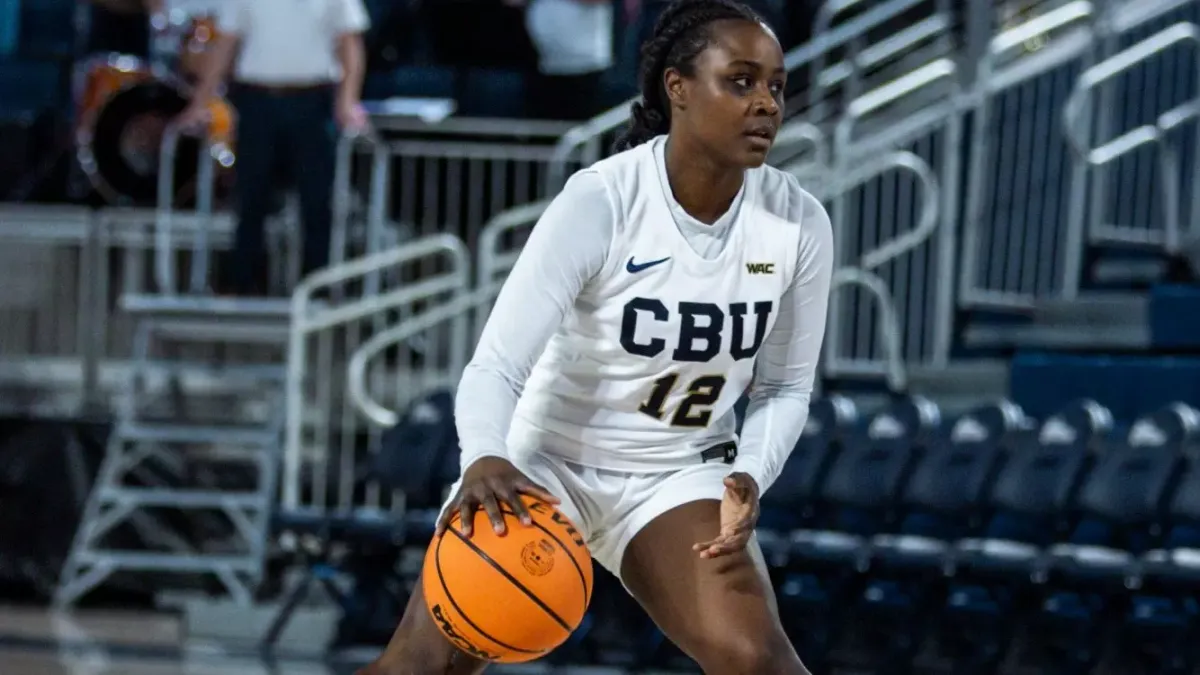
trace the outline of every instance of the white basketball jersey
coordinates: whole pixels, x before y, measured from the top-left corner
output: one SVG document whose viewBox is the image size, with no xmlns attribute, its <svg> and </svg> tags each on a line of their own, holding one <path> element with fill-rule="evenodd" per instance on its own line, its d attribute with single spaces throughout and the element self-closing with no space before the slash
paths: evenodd
<svg viewBox="0 0 1200 675">
<path fill-rule="evenodd" d="M 769 166 L 747 171 L 744 186 L 733 206 L 731 231 L 719 256 L 706 260 L 693 250 L 675 222 L 662 155 L 663 137 L 603 161 L 591 168 L 607 182 L 618 220 L 603 270 L 586 286 L 531 373 L 517 407 L 508 442 L 513 452 L 542 451 L 589 466 L 626 471 L 657 471 L 697 462 L 702 450 L 736 436 L 732 407 L 751 382 L 756 354 L 777 318 L 780 300 L 796 274 L 801 227 L 785 217 L 798 191 L 792 178 Z"/>
</svg>

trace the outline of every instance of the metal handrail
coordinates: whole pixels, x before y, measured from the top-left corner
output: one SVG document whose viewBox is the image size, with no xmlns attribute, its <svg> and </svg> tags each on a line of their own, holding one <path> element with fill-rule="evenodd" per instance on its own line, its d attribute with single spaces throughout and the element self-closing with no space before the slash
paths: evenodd
<svg viewBox="0 0 1200 675">
<path fill-rule="evenodd" d="M 355 151 L 360 148 L 370 149 L 373 157 L 372 193 L 368 198 L 368 231 L 375 223 L 374 219 L 386 214 L 386 202 L 377 207 L 374 200 L 377 183 L 386 187 L 389 176 L 385 175 L 376 180 L 379 171 L 390 172 L 390 164 L 385 157 L 381 167 L 377 156 L 381 150 L 382 142 L 373 130 L 368 129 L 360 132 L 343 133 L 339 139 L 336 152 L 331 231 L 331 262 L 336 263 L 344 261 L 348 252 L 350 220 L 353 209 L 351 165 Z M 384 188 L 382 196 L 386 198 L 387 192 Z M 378 226 L 383 226 L 381 221 Z"/>
<path fill-rule="evenodd" d="M 1094 5 L 1086 0 L 1075 0 L 1053 10 L 1036 16 L 1025 22 L 997 34 L 989 43 L 989 53 L 994 56 L 1002 55 L 1069 25 L 1091 19 L 1094 13 Z"/>
<path fill-rule="evenodd" d="M 934 84 L 955 78 L 958 72 L 954 60 L 947 58 L 940 58 L 870 91 L 854 99 L 847 107 L 845 113 L 835 127 L 835 152 L 839 153 L 853 143 L 854 128 L 866 117 L 888 106 L 898 102 Z M 838 161 L 846 159 L 839 154 Z"/>
<path fill-rule="evenodd" d="M 1161 113 L 1153 124 L 1136 127 L 1096 146 L 1092 146 L 1094 133 L 1092 95 L 1097 88 L 1156 55 L 1182 43 L 1190 43 L 1196 47 L 1196 84 L 1200 88 L 1200 28 L 1191 23 L 1179 22 L 1144 39 L 1085 70 L 1078 79 L 1065 105 L 1062 118 L 1064 134 L 1073 156 L 1072 197 L 1078 202 L 1085 190 L 1089 169 L 1104 166 L 1144 146 L 1157 147 L 1164 209 L 1164 224 L 1161 238 L 1153 232 L 1121 233 L 1129 236 L 1115 238 L 1146 244 L 1161 244 L 1169 254 L 1179 251 L 1183 221 L 1180 209 L 1182 191 L 1178 154 L 1168 132 L 1183 124 L 1195 121 L 1200 132 L 1200 98 Z M 1072 208 L 1069 214 L 1065 244 L 1066 258 L 1063 268 L 1062 288 L 1064 297 L 1073 298 L 1079 293 L 1083 264 L 1083 249 L 1087 241 L 1098 239 L 1099 209 Z M 1200 215 L 1200 200 L 1193 200 L 1193 219 Z"/>
<path fill-rule="evenodd" d="M 810 90 L 810 106 L 818 105 L 823 99 L 825 90 L 850 79 L 858 72 L 883 64 L 909 49 L 938 36 L 946 34 L 951 28 L 951 20 L 943 14 L 935 14 L 907 27 L 875 44 L 871 44 L 849 58 L 824 68 L 818 73 L 815 85 Z"/>
<path fill-rule="evenodd" d="M 830 149 L 824 132 L 814 124 L 800 120 L 786 122 L 777 134 L 771 152 L 776 155 L 787 151 L 788 155 L 795 156 L 794 150 L 808 146 L 812 148 L 812 161 L 822 166 L 828 166 L 830 158 Z"/>
<path fill-rule="evenodd" d="M 1079 77 L 1074 88 L 1065 105 L 1063 115 L 1065 137 L 1077 156 L 1095 164 L 1094 158 L 1117 156 L 1148 143 L 1157 142 L 1161 136 L 1162 127 L 1158 124 L 1138 127 L 1096 148 L 1090 148 L 1090 120 L 1084 110 L 1094 89 L 1152 57 L 1182 42 L 1190 42 L 1200 47 L 1200 29 L 1193 24 L 1180 22 L 1173 25 L 1149 37 L 1089 68 Z M 1198 49 L 1197 63 L 1200 64 L 1200 49 Z M 1178 114 L 1178 109 L 1167 112 Z"/>
<path fill-rule="evenodd" d="M 823 92 L 820 83 L 825 72 L 837 67 L 837 65 L 827 68 L 825 58 L 832 49 L 864 36 L 867 29 L 876 27 L 877 23 L 871 22 L 870 26 L 864 25 L 862 29 L 847 35 L 844 41 L 829 44 L 829 48 L 813 55 L 809 62 L 810 70 L 814 75 L 810 80 L 810 90 L 808 100 L 810 108 L 818 103 Z M 818 36 L 828 34 L 835 30 L 832 26 L 835 18 L 844 13 L 868 2 L 868 0 L 827 0 L 819 6 L 813 25 L 813 34 Z M 917 6 L 919 2 L 911 2 L 897 13 L 902 12 Z M 846 24 L 852 24 L 853 19 Z"/>
<path fill-rule="evenodd" d="M 447 302 L 413 316 L 399 324 L 378 333 L 358 347 L 352 355 L 347 366 L 347 391 L 352 403 L 363 416 L 379 427 L 387 428 L 399 423 L 400 412 L 388 408 L 376 400 L 368 391 L 366 374 L 368 362 L 386 349 L 402 343 L 443 322 L 457 318 L 492 300 L 503 284 L 492 284 L 466 294 L 460 295 Z"/>
<path fill-rule="evenodd" d="M 310 334 L 376 316 L 382 312 L 448 293 L 466 293 L 469 287 L 470 257 L 468 248 L 462 240 L 452 234 L 438 234 L 418 239 L 396 248 L 321 269 L 302 280 L 292 294 L 285 395 L 286 413 L 282 501 L 284 508 L 296 509 L 300 503 L 300 480 L 303 461 L 301 444 L 304 424 L 304 381 L 308 360 L 307 339 Z M 439 254 L 449 258 L 448 271 L 379 295 L 364 297 L 344 305 L 325 308 L 314 297 L 319 291 L 339 287 L 354 279 L 361 278 L 412 261 Z M 467 349 L 466 326 L 461 324 L 451 334 L 451 358 L 461 360 Z"/>
<path fill-rule="evenodd" d="M 479 236 L 476 266 L 476 287 L 485 288 L 495 283 L 497 274 L 511 270 L 520 254 L 520 250 L 500 251 L 498 244 L 502 236 L 520 227 L 536 222 L 552 201 L 547 199 L 513 208 L 496 215 L 482 229 Z M 486 301 L 477 307 L 474 322 L 474 334 L 476 338 L 481 334 L 484 326 L 486 315 L 490 308 Z"/>
<path fill-rule="evenodd" d="M 894 151 L 853 171 L 840 179 L 835 192 L 840 196 L 874 178 L 892 170 L 905 170 L 913 173 L 920 185 L 921 207 L 916 226 L 904 234 L 897 236 L 861 255 L 859 266 L 866 271 L 871 271 L 917 247 L 933 236 L 938 228 L 941 192 L 937 177 L 928 162 L 910 151 Z M 838 213 L 838 223 L 842 214 Z"/>
<path fill-rule="evenodd" d="M 907 388 L 907 374 L 902 356 L 899 322 L 896 310 L 887 285 L 877 274 L 859 268 L 847 267 L 835 270 L 831 282 L 831 296 L 846 286 L 859 286 L 875 297 L 879 308 L 878 330 L 885 354 L 884 374 L 892 391 L 901 392 Z M 835 353 L 836 345 L 834 341 L 827 339 L 826 348 L 825 369 L 827 373 L 836 374 L 839 370 L 839 364 Z"/>
<path fill-rule="evenodd" d="M 814 30 L 814 37 L 806 43 L 787 52 L 784 57 L 785 69 L 789 72 L 817 63 L 817 59 L 842 46 L 871 30 L 915 7 L 926 0 L 887 0 L 842 23 L 825 31 Z M 630 107 L 641 98 L 636 95 L 565 133 L 556 145 L 546 179 L 547 194 L 552 194 L 565 183 L 567 166 L 577 149 L 589 143 L 595 144 L 603 134 L 613 131 L 628 120 Z M 596 145 L 581 159 L 587 164 L 599 159 L 599 149 Z"/>
<path fill-rule="evenodd" d="M 156 252 L 155 259 L 155 277 L 161 292 L 170 294 L 177 293 L 174 252 L 171 247 L 173 231 L 175 167 L 179 139 L 183 132 L 176 124 L 168 124 L 164 130 L 160 148 L 155 225 Z M 197 230 L 188 290 L 192 293 L 207 293 L 207 278 L 209 270 L 209 256 L 208 235 L 212 223 L 215 186 L 215 170 L 213 164 L 219 155 L 228 150 L 223 143 L 215 142 L 206 134 L 200 137 L 201 147 L 197 160 L 197 201 L 196 212 L 203 218 Z"/>
</svg>

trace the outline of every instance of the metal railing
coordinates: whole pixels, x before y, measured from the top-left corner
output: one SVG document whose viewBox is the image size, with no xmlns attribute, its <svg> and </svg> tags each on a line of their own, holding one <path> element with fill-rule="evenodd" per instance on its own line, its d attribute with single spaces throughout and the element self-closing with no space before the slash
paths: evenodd
<svg viewBox="0 0 1200 675">
<path fill-rule="evenodd" d="M 938 50 L 930 58 L 946 56 L 952 47 L 950 31 L 953 26 L 950 0 L 927 0 L 923 3 L 912 2 L 898 12 L 908 12 L 924 4 L 933 6 L 929 15 L 912 23 L 881 40 L 867 28 L 849 33 L 846 42 L 837 46 L 845 49 L 841 60 L 829 65 L 829 58 L 836 47 L 816 53 L 809 64 L 810 72 L 806 114 L 810 120 L 825 120 L 831 103 L 830 95 L 832 88 L 840 86 L 844 97 L 849 100 L 859 97 L 871 87 L 866 76 L 884 65 L 928 44 Z M 814 26 L 814 35 L 830 34 L 840 17 L 862 10 L 870 4 L 865 0 L 826 0 L 818 10 Z"/>
<path fill-rule="evenodd" d="M 1071 186 L 1072 204 L 1081 206 L 1090 181 L 1104 181 L 1101 171 L 1144 149 L 1149 149 L 1157 155 L 1156 175 L 1147 176 L 1145 180 L 1159 184 L 1161 203 L 1154 213 L 1161 226 L 1150 223 L 1105 223 L 1103 202 L 1093 201 L 1090 209 L 1072 208 L 1067 226 L 1066 260 L 1063 269 L 1062 295 L 1071 299 L 1078 294 L 1082 275 L 1083 252 L 1088 244 L 1107 242 L 1156 246 L 1170 254 L 1178 253 L 1185 224 L 1182 213 L 1184 202 L 1182 183 L 1187 177 L 1200 178 L 1200 153 L 1192 152 L 1193 167 L 1186 174 L 1181 164 L 1181 127 L 1191 124 L 1194 134 L 1200 134 L 1200 29 L 1189 23 L 1177 23 L 1092 66 L 1079 77 L 1063 111 L 1063 123 L 1073 159 Z M 1093 127 L 1097 90 L 1156 57 L 1160 57 L 1175 47 L 1186 43 L 1192 46 L 1194 84 L 1188 100 L 1158 114 L 1151 123 L 1142 124 L 1096 145 Z M 1193 196 L 1186 228 L 1191 229 L 1200 218 L 1200 199 Z M 1192 134 L 1193 143 L 1200 137 Z"/>
<path fill-rule="evenodd" d="M 962 121 L 957 105 L 959 82 L 955 65 L 950 59 L 940 59 L 852 100 L 835 130 L 833 175 L 839 184 L 829 199 L 835 234 L 835 248 L 842 267 L 855 267 L 877 274 L 888 286 L 899 316 L 904 358 L 909 364 L 942 366 L 949 360 L 954 302 L 952 281 L 955 269 L 960 151 Z M 827 341 L 833 354 L 841 356 L 845 363 L 878 361 L 879 345 L 875 343 L 871 307 L 851 293 L 831 297 Z M 900 183 L 893 169 L 912 174 L 914 183 Z M 897 120 L 892 111 L 899 108 L 910 112 Z"/>
<path fill-rule="evenodd" d="M 908 48 L 921 42 L 912 36 L 885 48 L 877 46 L 875 52 L 866 59 L 871 63 L 861 64 L 853 60 L 864 46 L 863 40 L 869 31 L 876 30 L 930 0 L 884 0 L 849 19 L 820 32 L 815 32 L 812 40 L 788 52 L 785 56 L 785 67 L 790 74 L 808 70 L 815 70 L 814 81 L 825 68 L 824 63 L 832 52 L 848 48 L 847 61 L 837 66 L 838 82 L 850 78 L 860 83 L 860 67 L 875 65 L 898 55 Z M 556 194 L 576 167 L 589 165 L 608 155 L 612 137 L 628 120 L 630 107 L 638 99 L 635 97 L 570 130 L 558 142 L 553 153 L 544 196 Z M 812 105 L 812 100 L 789 100 L 789 112 L 796 113 Z M 818 118 L 808 118 L 810 122 L 820 122 Z M 984 0 L 972 0 L 981 4 Z"/>
<path fill-rule="evenodd" d="M 439 304 L 453 302 L 470 289 L 470 259 L 466 246 L 456 235 L 442 234 L 420 238 L 396 248 L 323 269 L 304 279 L 293 294 L 287 368 L 285 437 L 282 504 L 287 510 L 348 511 L 361 506 L 388 507 L 388 499 L 375 485 L 359 491 L 359 469 L 378 448 L 382 428 L 365 422 L 353 404 L 347 378 L 347 365 L 356 351 L 369 344 L 376 355 L 381 337 L 394 325 L 402 325 Z M 393 350 L 379 367 L 363 374 L 376 393 L 386 391 L 386 403 L 400 408 L 428 387 L 452 385 L 463 369 L 468 352 L 467 315 L 459 314 L 419 355 L 404 341 L 387 343 Z M 378 279 L 378 291 L 372 294 L 362 294 L 370 278 Z M 433 259 L 439 271 L 432 274 L 420 272 Z"/>
<path fill-rule="evenodd" d="M 206 135 L 200 140 L 200 150 L 197 154 L 196 193 L 195 211 L 188 219 L 194 234 L 188 286 L 185 292 L 196 294 L 209 292 L 208 276 L 211 268 L 209 234 L 213 229 L 216 180 L 215 163 L 230 167 L 233 162 L 232 151 L 223 143 L 214 141 Z M 173 239 L 176 219 L 185 217 L 176 210 L 175 195 L 177 149 L 182 132 L 175 124 L 169 124 L 164 130 L 160 150 L 155 219 L 156 254 L 155 261 L 155 277 L 160 292 L 168 294 L 178 293 L 175 248 Z"/>
<path fill-rule="evenodd" d="M 1059 223 L 1067 218 L 1067 200 L 1056 198 L 1056 192 L 1067 193 L 1063 167 L 1066 150 L 1052 113 L 1064 97 L 1063 93 L 1090 55 L 1094 39 L 1091 23 L 1096 12 L 1092 2 L 1077 0 L 999 33 L 991 41 L 977 66 L 976 88 L 966 99 L 967 112 L 972 116 L 972 137 L 962 225 L 963 253 L 958 288 L 959 303 L 965 306 L 1015 309 L 1031 307 L 1034 301 L 1055 289 L 1058 264 L 1056 256 L 1046 254 L 1059 246 Z M 1020 115 L 1022 104 L 1034 110 L 1046 106 L 1047 115 Z M 1024 47 L 1032 42 L 1046 44 L 1032 53 Z"/>
</svg>

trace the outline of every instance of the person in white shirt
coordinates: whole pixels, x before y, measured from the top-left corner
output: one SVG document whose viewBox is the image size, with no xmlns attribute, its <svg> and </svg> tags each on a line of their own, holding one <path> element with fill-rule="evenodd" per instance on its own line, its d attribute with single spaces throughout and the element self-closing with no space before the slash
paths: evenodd
<svg viewBox="0 0 1200 675">
<path fill-rule="evenodd" d="M 325 265 L 329 260 L 332 194 L 338 129 L 358 129 L 367 123 L 359 101 L 365 62 L 362 34 L 370 23 L 362 0 L 229 0 L 220 7 L 217 36 L 190 103 L 178 120 L 184 126 L 198 126 L 207 114 L 207 107 L 236 58 L 231 95 L 238 113 L 236 176 L 239 220 L 231 264 L 221 271 L 221 290 L 244 295 L 265 293 L 266 265 L 264 224 L 272 203 L 274 174 L 279 165 L 285 164 L 298 189 L 303 229 L 302 273 L 309 273 Z"/>
<path fill-rule="evenodd" d="M 612 0 L 529 0 L 526 15 L 526 28 L 538 53 L 538 75 L 531 87 L 530 108 L 534 117 L 545 119 L 570 120 L 583 120 L 599 113 L 602 107 L 603 75 L 613 64 L 614 5 Z"/>
<path fill-rule="evenodd" d="M 462 516 L 456 536 L 469 537 L 480 508 L 498 533 L 506 531 L 501 509 L 511 509 L 526 526 L 531 522 L 520 493 L 555 503 L 583 535 L 594 559 L 617 576 L 669 638 L 711 675 L 806 675 L 806 671 L 781 627 L 760 550 L 753 536 L 761 494 L 777 479 L 805 424 L 825 327 L 834 260 L 830 220 L 823 206 L 790 175 L 763 165 L 781 122 L 785 77 L 782 50 L 773 33 L 747 7 L 731 0 L 682 0 L 666 10 L 643 53 L 642 94 L 618 154 L 574 175 L 542 216 L 505 283 L 458 389 L 455 411 L 463 472 L 443 510 L 438 533 L 446 533 L 454 513 Z M 486 646 L 449 642 L 434 624 L 419 583 L 388 649 L 361 673 L 368 675 L 472 675 L 485 669 Z M 750 402 L 740 439 L 736 437 L 734 403 L 748 388 Z"/>
</svg>

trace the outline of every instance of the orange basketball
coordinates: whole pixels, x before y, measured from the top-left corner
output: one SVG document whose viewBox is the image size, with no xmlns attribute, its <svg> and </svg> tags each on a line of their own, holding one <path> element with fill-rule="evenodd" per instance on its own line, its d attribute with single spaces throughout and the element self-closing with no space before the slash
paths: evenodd
<svg viewBox="0 0 1200 675">
<path fill-rule="evenodd" d="M 537 659 L 564 642 L 581 621 L 590 600 L 593 578 L 590 555 L 583 539 L 572 523 L 554 507 L 529 496 L 522 497 L 535 522 L 526 528 L 507 507 L 503 507 L 507 526 L 506 535 L 496 535 L 482 509 L 475 514 L 474 531 L 469 539 L 462 534 L 457 513 L 444 534 L 432 541 L 423 565 L 423 589 L 427 605 L 439 629 L 454 645 L 478 659 L 513 664 Z"/>
</svg>

